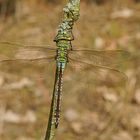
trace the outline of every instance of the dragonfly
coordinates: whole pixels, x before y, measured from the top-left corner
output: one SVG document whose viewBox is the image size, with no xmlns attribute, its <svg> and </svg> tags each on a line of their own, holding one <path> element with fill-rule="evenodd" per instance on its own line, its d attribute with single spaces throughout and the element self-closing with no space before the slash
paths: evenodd
<svg viewBox="0 0 140 140">
<path fill-rule="evenodd" d="M 61 46 L 60 48 L 59 43 L 56 49 L 46 45 L 26 45 L 18 43 L 3 41 L 0 42 L 0 67 L 1 71 L 17 74 L 17 70 L 19 74 L 21 69 L 21 74 L 27 74 L 32 75 L 34 71 L 39 70 L 43 78 L 46 78 L 45 75 L 47 73 L 48 69 L 55 70 L 55 79 L 53 92 L 52 99 L 50 114 L 49 118 L 48 127 L 46 134 L 46 140 L 53 136 L 55 131 L 58 127 L 60 119 L 61 105 L 62 96 L 63 78 L 66 75 L 70 75 L 71 78 L 74 74 L 81 79 L 81 83 L 83 82 L 85 84 L 89 83 L 93 84 L 94 77 L 101 79 L 106 74 L 101 72 L 105 70 L 109 71 L 109 75 L 114 74 L 120 80 L 125 79 L 126 75 L 119 70 L 120 64 L 123 64 L 124 61 L 129 58 L 130 55 L 129 52 L 121 50 L 104 50 L 80 49 L 76 49 L 72 46 L 70 41 L 65 40 L 61 40 Z M 27 69 L 32 67 L 31 71 L 24 71 L 24 69 Z M 78 84 L 80 83 L 80 79 L 77 79 Z"/>
<path fill-rule="evenodd" d="M 45 140 L 52 140 L 59 125 L 60 120 L 62 96 L 62 91 L 63 83 L 66 84 L 66 79 L 70 78 L 78 81 L 76 86 L 81 85 L 86 86 L 92 85 L 96 81 L 95 76 L 97 79 L 105 79 L 109 80 L 113 79 L 113 81 L 119 81 L 124 79 L 125 75 L 118 69 L 121 68 L 122 60 L 128 59 L 129 53 L 125 51 L 121 50 L 110 50 L 106 51 L 102 50 L 82 49 L 76 49 L 72 45 L 71 41 L 73 41 L 74 37 L 72 33 L 73 25 L 77 21 L 79 17 L 80 5 L 80 0 L 70 0 L 67 5 L 63 9 L 64 15 L 61 24 L 59 25 L 58 32 L 54 40 L 56 43 L 57 48 L 53 48 L 49 46 L 39 45 L 40 46 L 26 45 L 4 41 L 0 41 L 0 70 L 4 72 L 9 73 L 24 75 L 28 75 L 30 77 L 35 77 L 39 75 L 40 78 L 46 78 L 49 84 L 52 77 L 50 76 L 52 72 L 55 72 L 55 77 L 53 91 L 51 106 L 49 117 L 48 126 L 45 137 Z M 108 72 L 110 76 L 111 74 L 111 79 L 109 79 Z M 122 76 L 124 78 L 118 78 Z"/>
<path fill-rule="evenodd" d="M 124 62 L 130 58 L 130 53 L 126 51 L 122 50 L 104 50 L 82 49 L 77 49 L 73 48 L 70 41 L 69 42 L 64 40 L 63 41 L 64 46 L 63 46 L 56 48 L 51 47 L 46 45 L 27 45 L 13 42 L 1 41 L 0 42 L 0 65 L 1 71 L 3 71 L 13 73 L 18 71 L 18 73 L 32 67 L 31 70 L 34 66 L 34 71 L 38 70 L 41 74 L 41 78 L 44 78 L 45 74 L 49 69 L 53 70 L 58 68 L 57 72 L 60 68 L 62 73 L 60 73 L 62 81 L 60 82 L 63 82 L 63 76 L 64 70 L 67 76 L 68 75 L 72 72 L 82 76 L 83 72 L 87 75 L 86 70 L 90 71 L 95 79 L 103 79 L 99 77 L 103 77 L 102 74 L 103 70 L 104 72 L 103 76 L 107 70 L 110 74 L 111 76 L 111 73 L 118 76 L 118 80 L 125 80 L 126 76 L 120 69 L 124 63 Z M 20 73 L 27 75 L 26 71 Z M 56 78 L 59 74 L 58 72 L 54 77 Z M 87 79 L 87 77 L 86 78 L 83 79 Z M 101 76 L 96 76 L 99 75 Z"/>
</svg>

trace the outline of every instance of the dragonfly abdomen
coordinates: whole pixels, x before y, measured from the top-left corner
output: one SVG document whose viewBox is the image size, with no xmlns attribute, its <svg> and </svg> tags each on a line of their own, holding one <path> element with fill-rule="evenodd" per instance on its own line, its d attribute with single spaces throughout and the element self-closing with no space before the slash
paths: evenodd
<svg viewBox="0 0 140 140">
<path fill-rule="evenodd" d="M 58 71 L 57 72 L 58 75 L 57 76 L 58 80 L 57 78 L 57 83 L 56 87 L 57 85 L 56 92 L 56 106 L 54 114 L 55 122 L 55 128 L 57 128 L 59 124 L 60 119 L 61 105 L 62 90 L 63 78 L 63 76 L 64 66 L 65 68 L 64 63 L 59 63 L 60 67 L 57 68 Z"/>
</svg>

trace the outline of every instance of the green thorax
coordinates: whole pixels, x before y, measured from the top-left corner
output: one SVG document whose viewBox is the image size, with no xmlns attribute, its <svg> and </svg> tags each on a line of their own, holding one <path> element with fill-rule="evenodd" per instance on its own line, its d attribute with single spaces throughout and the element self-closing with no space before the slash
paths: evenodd
<svg viewBox="0 0 140 140">
<path fill-rule="evenodd" d="M 71 42 L 66 40 L 59 40 L 59 42 L 57 42 L 57 62 L 62 63 L 67 63 L 68 60 L 67 55 L 68 57 L 68 52 L 71 48 Z"/>
</svg>

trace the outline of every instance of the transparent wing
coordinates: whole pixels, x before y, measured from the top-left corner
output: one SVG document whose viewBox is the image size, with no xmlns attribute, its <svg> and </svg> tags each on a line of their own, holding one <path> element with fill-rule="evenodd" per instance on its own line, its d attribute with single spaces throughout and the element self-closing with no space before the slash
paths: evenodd
<svg viewBox="0 0 140 140">
<path fill-rule="evenodd" d="M 93 50 L 71 50 L 73 51 L 69 51 L 69 62 L 67 66 L 66 73 L 66 81 L 71 81 L 72 78 L 73 80 L 78 82 L 77 86 L 82 87 L 84 87 L 93 88 L 93 87 L 98 85 L 99 83 L 105 85 L 109 85 L 118 86 L 118 85 L 123 83 L 125 84 L 127 80 L 127 76 L 123 73 L 123 69 L 125 68 L 125 62 L 129 60 L 127 59 L 130 58 L 130 54 L 128 52 L 120 50 L 99 51 Z"/>
<path fill-rule="evenodd" d="M 84 86 L 89 85 L 87 86 L 91 85 L 93 86 L 99 83 L 104 83 L 105 85 L 109 83 L 112 85 L 114 84 L 115 85 L 119 84 L 123 82 L 125 83 L 127 80 L 127 76 L 123 72 L 118 69 L 113 68 L 100 65 L 93 65 L 86 62 L 83 62 L 81 58 L 81 61 L 79 60 L 70 59 L 68 65 L 67 63 L 66 73 L 66 79 L 70 79 L 76 81 L 77 81 L 78 85 L 82 85 Z"/>
<path fill-rule="evenodd" d="M 24 45 L 15 43 L 5 42 L 0 42 L 0 58 L 1 60 L 10 59 L 10 60 L 17 59 L 26 59 L 30 60 L 33 59 L 46 58 L 55 57 L 56 53 L 56 49 L 50 47 L 40 46 Z"/>
<path fill-rule="evenodd" d="M 15 46 L 16 48 L 16 46 L 21 47 L 46 47 L 51 49 L 51 46 L 49 45 L 29 45 L 31 44 L 27 45 L 15 42 L 4 41 L 0 41 L 1 46 L 2 45 L 6 44 L 5 45 Z"/>
<path fill-rule="evenodd" d="M 69 103 L 68 101 L 64 103 L 67 108 L 71 107 L 72 106 L 73 108 L 80 107 L 76 109 L 80 109 L 82 105 L 83 108 L 89 107 L 91 110 L 98 111 L 104 107 L 103 100 L 105 100 L 103 98 L 106 94 L 110 97 L 117 97 L 114 99 L 118 99 L 117 98 L 120 93 L 115 92 L 111 89 L 115 89 L 124 88 L 127 81 L 127 76 L 122 72 L 116 69 L 99 65 L 100 66 L 89 64 L 83 61 L 82 57 L 81 60 L 79 60 L 69 59 L 69 63 L 68 63 L 65 71 L 64 72 L 64 81 L 63 92 L 62 92 L 65 97 L 66 98 L 70 98 L 70 99 Z"/>
<path fill-rule="evenodd" d="M 30 60 L 19 60 L 21 59 L 15 60 L 5 60 L 1 61 L 0 66 L 0 76 L 3 81 L 2 85 L 0 85 L 0 89 L 8 90 L 11 89 L 21 89 L 27 85 L 27 88 L 29 85 L 29 87 L 31 86 L 30 83 L 34 84 L 38 84 L 36 86 L 36 88 L 42 85 L 44 85 L 49 92 L 49 93 L 52 92 L 53 87 L 54 83 L 55 74 L 56 64 L 54 58 L 41 59 L 40 57 L 40 59 Z M 39 91 L 42 89 L 38 89 Z"/>
<path fill-rule="evenodd" d="M 126 60 L 127 62 L 129 57 L 130 59 L 130 53 L 126 51 L 120 50 L 109 50 L 105 51 L 89 50 L 73 50 L 69 52 L 69 57 L 75 60 L 76 60 L 88 63 L 98 67 L 98 66 L 102 67 L 106 67 L 110 68 L 119 69 Z"/>
<path fill-rule="evenodd" d="M 121 68 L 125 70 L 125 63 L 122 62 L 128 61 L 129 55 L 130 54 L 124 51 L 83 51 L 75 50 L 69 52 L 69 63 L 68 63 L 65 71 L 64 72 L 64 86 L 63 94 L 66 98 L 71 100 L 63 101 L 66 109 L 67 108 L 73 108 L 76 110 L 80 110 L 80 113 L 85 110 L 88 109 L 91 111 L 96 112 L 102 112 L 106 113 L 108 108 L 105 103 L 107 101 L 116 102 L 119 100 L 123 93 L 120 89 L 123 88 L 123 90 L 127 81 L 127 77 L 124 72 Z M 123 66 L 124 68 L 121 67 Z"/>
<path fill-rule="evenodd" d="M 46 69 L 50 67 L 48 66 L 51 65 L 51 62 L 55 61 L 56 51 L 56 50 L 52 48 L 48 48 L 43 46 L 29 46 L 15 43 L 7 42 L 0 42 L 0 70 L 3 71 L 13 73 L 21 73 L 28 74 L 29 71 L 36 71 L 40 69 L 40 73 L 42 70 L 42 73 L 45 72 Z M 22 72 L 25 71 L 27 72 Z M 32 74 L 33 76 L 33 73 Z"/>
<path fill-rule="evenodd" d="M 55 62 L 56 50 L 51 48 L 49 48 L 42 46 L 29 46 L 18 44 L 6 42 L 0 42 L 0 75 L 3 75 L 1 76 L 6 77 L 7 81 L 17 81 L 18 78 L 24 77 L 40 79 L 44 79 L 50 82 L 51 79 L 53 82 L 55 71 L 55 67 L 56 63 Z"/>
<path fill-rule="evenodd" d="M 9 59 L 1 60 L 0 65 L 0 71 L 5 72 L 9 72 L 7 73 L 13 74 L 15 73 L 16 75 L 16 73 L 20 75 L 21 74 L 26 74 L 30 76 L 32 76 L 34 73 L 35 72 L 37 71 L 43 74 L 43 73 L 47 73 L 45 71 L 48 69 L 50 69 L 50 65 L 53 65 L 50 63 L 54 63 L 55 65 L 55 61 L 54 58 L 41 58 L 37 59 L 30 59 L 32 60 L 24 59 L 14 59 L 16 60 L 12 59 L 11 60 Z"/>
</svg>

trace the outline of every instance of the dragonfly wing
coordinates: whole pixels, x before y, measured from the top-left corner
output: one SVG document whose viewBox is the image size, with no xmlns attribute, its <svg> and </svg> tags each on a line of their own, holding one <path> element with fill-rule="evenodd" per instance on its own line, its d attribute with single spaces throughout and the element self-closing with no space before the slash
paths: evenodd
<svg viewBox="0 0 140 140">
<path fill-rule="evenodd" d="M 69 51 L 69 62 L 67 65 L 66 72 L 65 70 L 64 75 L 65 83 L 64 88 L 66 92 L 69 92 L 68 87 L 72 87 L 70 91 L 70 94 L 75 93 L 86 93 L 86 95 L 84 95 L 84 98 L 87 94 L 89 95 L 97 96 L 96 91 L 97 87 L 115 87 L 124 87 L 127 81 L 127 76 L 122 72 L 123 67 L 125 66 L 122 60 L 127 60 L 129 57 L 129 53 L 128 53 L 124 51 L 98 51 L 80 50 Z M 95 93 L 94 95 L 92 94 Z"/>
<path fill-rule="evenodd" d="M 120 67 L 125 64 L 123 63 L 128 60 L 129 57 L 130 59 L 130 53 L 126 51 L 120 50 L 108 50 L 104 51 L 90 50 L 73 50 L 69 52 L 69 57 L 73 59 L 82 61 L 90 64 L 96 66 L 108 67 L 116 69 L 122 68 Z"/>
<path fill-rule="evenodd" d="M 43 46 L 31 46 L 14 43 L 6 42 L 0 42 L 0 70 L 3 71 L 13 73 L 27 71 L 27 69 L 31 71 L 33 70 L 36 71 L 39 69 L 40 69 L 40 71 L 46 70 L 51 64 L 50 62 L 55 62 L 56 50 L 52 48 L 48 48 Z M 27 74 L 29 73 L 27 72 L 26 72 Z M 33 76 L 33 73 L 32 74 Z"/>
<path fill-rule="evenodd" d="M 64 89 L 62 93 L 64 94 L 65 98 L 70 98 L 69 103 L 67 99 L 66 103 L 64 100 L 64 103 L 67 108 L 71 108 L 78 109 L 82 107 L 83 108 L 89 107 L 90 110 L 99 111 L 100 111 L 105 108 L 104 107 L 104 96 L 106 96 L 109 94 L 110 97 L 118 97 L 119 93 L 115 92 L 115 94 L 113 89 L 117 89 L 125 86 L 127 77 L 126 78 L 125 74 L 115 69 L 106 67 L 98 66 L 86 63 L 87 62 L 82 62 L 79 60 L 69 59 L 69 63 L 67 64 L 66 69 L 64 72 L 64 85 L 63 89 Z"/>
<path fill-rule="evenodd" d="M 4 42 L 0 42 L 0 58 L 1 60 L 10 59 L 29 59 L 27 60 L 33 59 L 44 58 L 55 57 L 56 53 L 56 49 L 43 46 L 41 46 L 23 45 L 15 43 Z"/>
<path fill-rule="evenodd" d="M 15 42 L 1 41 L 0 40 L 0 44 L 3 45 L 15 46 L 16 48 L 16 46 L 21 47 L 36 47 L 40 48 L 38 47 L 45 48 L 43 47 L 47 48 L 45 47 L 52 49 L 54 49 L 49 45 L 28 45 L 30 44 L 26 45 L 28 44 L 23 44 Z"/>
<path fill-rule="evenodd" d="M 4 42 L 0 42 L 0 70 L 1 72 L 13 74 L 18 75 L 22 75 L 30 77 L 40 76 L 42 78 L 46 78 L 45 75 L 51 71 L 53 71 L 49 69 L 54 69 L 54 65 L 53 67 L 51 66 L 56 64 L 55 63 L 56 49 L 44 47 L 42 46 L 31 46 L 23 45 L 15 43 Z"/>
<path fill-rule="evenodd" d="M 0 86 L 0 90 L 5 90 L 9 92 L 9 91 L 14 90 L 21 90 L 25 87 L 29 88 L 30 89 L 37 89 L 36 91 L 42 92 L 43 90 L 44 94 L 47 90 L 47 93 L 51 93 L 53 88 L 54 83 L 55 73 L 56 64 L 54 60 L 55 59 L 49 58 L 51 59 L 39 59 L 34 61 L 18 60 L 7 60 L 0 63 L 0 76 L 3 80 L 3 84 L 1 85 Z"/>
<path fill-rule="evenodd" d="M 127 76 L 122 72 L 114 68 L 109 67 L 102 65 L 95 65 L 85 62 L 81 61 L 84 59 L 78 60 L 77 60 L 69 58 L 69 62 L 66 69 L 66 78 L 72 80 L 77 81 L 78 85 L 81 86 L 87 86 L 91 85 L 91 87 L 96 86 L 99 84 L 108 85 L 113 85 L 115 86 L 119 84 L 125 83 L 127 80 Z"/>
<path fill-rule="evenodd" d="M 29 59 L 30 60 L 26 59 L 4 59 L 0 60 L 0 71 L 3 71 L 11 73 L 14 72 L 12 73 L 16 73 L 16 72 L 20 73 L 20 72 L 25 70 L 26 72 L 26 69 L 32 69 L 34 71 L 38 70 L 39 68 L 41 72 L 41 68 L 43 72 L 45 70 L 52 64 L 50 63 L 54 63 L 55 61 L 53 57 L 49 57 L 51 58 L 45 58 Z"/>
</svg>

